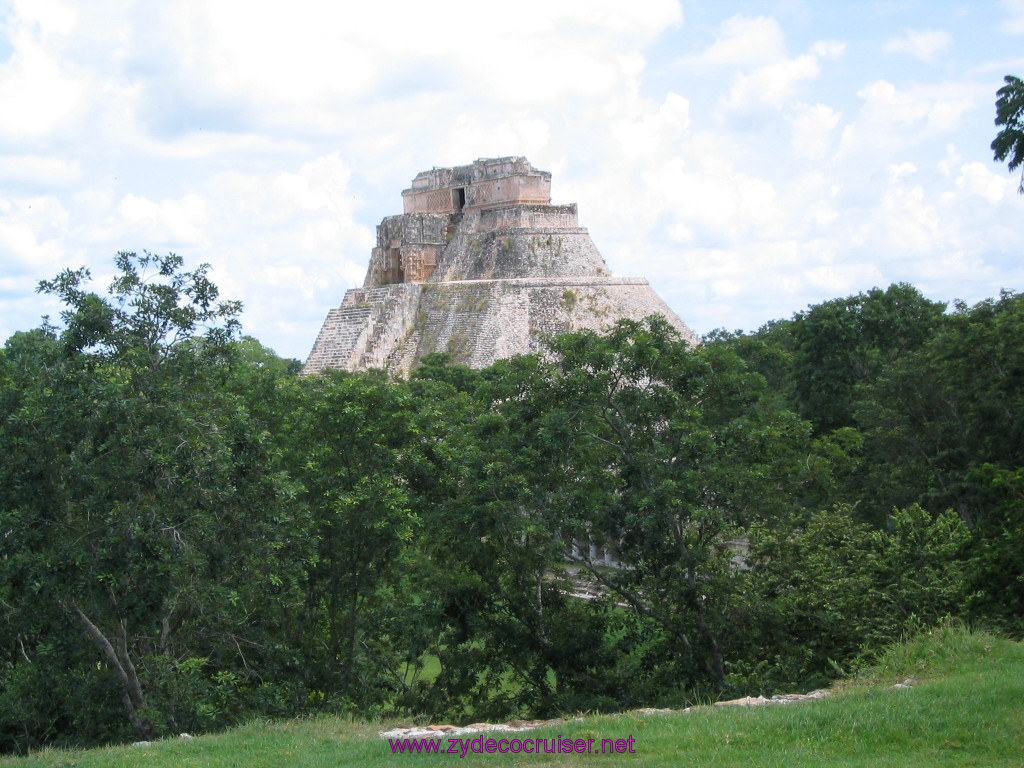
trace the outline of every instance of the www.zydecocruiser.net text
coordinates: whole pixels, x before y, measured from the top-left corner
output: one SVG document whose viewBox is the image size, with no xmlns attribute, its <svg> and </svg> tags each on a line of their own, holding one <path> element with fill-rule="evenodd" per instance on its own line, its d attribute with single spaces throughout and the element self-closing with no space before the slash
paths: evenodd
<svg viewBox="0 0 1024 768">
<path fill-rule="evenodd" d="M 606 754 L 635 753 L 634 745 L 635 739 L 631 736 L 625 739 L 598 739 L 540 738 L 488 738 L 478 736 L 474 738 L 439 737 L 425 738 L 388 738 L 393 754 L 456 754 L 463 758 L 472 753 L 593 754 Z"/>
</svg>

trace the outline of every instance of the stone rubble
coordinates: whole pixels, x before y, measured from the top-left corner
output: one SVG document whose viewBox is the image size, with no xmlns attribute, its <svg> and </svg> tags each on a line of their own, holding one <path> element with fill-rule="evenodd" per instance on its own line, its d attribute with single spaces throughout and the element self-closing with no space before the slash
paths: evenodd
<svg viewBox="0 0 1024 768">
<path fill-rule="evenodd" d="M 488 731 L 517 732 L 563 722 L 561 719 L 528 721 L 515 720 L 505 724 L 476 723 L 461 727 L 450 725 L 432 725 L 393 729 L 379 733 L 381 738 L 420 738 L 439 735 L 451 736 Z M 805 694 L 790 694 L 776 695 L 769 698 L 758 696 L 715 702 L 712 706 L 719 707 L 739 706 L 743 707 L 769 705 L 785 705 L 793 702 L 819 700 L 832 694 L 830 689 L 818 689 Z M 621 714 L 642 716 L 686 713 L 709 708 L 705 705 L 686 707 L 680 710 L 668 708 L 639 708 Z M 901 687 L 900 683 L 893 687 Z"/>
<path fill-rule="evenodd" d="M 477 723 L 459 727 L 451 725 L 433 725 L 394 729 L 379 733 L 381 738 L 419 738 L 440 735 L 451 736 L 492 731 L 509 732 L 520 732 L 543 726 L 561 723 L 561 719 L 549 720 L 515 720 L 505 724 Z"/>
</svg>

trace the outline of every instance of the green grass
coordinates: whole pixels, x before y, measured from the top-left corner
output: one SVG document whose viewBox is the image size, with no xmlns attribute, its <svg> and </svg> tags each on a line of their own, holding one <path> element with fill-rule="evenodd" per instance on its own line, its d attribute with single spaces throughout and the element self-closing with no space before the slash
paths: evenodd
<svg viewBox="0 0 1024 768">
<path fill-rule="evenodd" d="M 154 768 L 177 766 L 205 766 L 211 768 L 275 766 L 481 765 L 524 766 L 672 766 L 728 768 L 735 766 L 863 767 L 1024 766 L 1024 645 L 951 626 L 920 636 L 888 651 L 870 674 L 841 685 L 835 696 L 819 701 L 745 709 L 703 708 L 688 714 L 597 716 L 517 735 L 522 738 L 558 736 L 576 739 L 635 738 L 635 755 L 469 755 L 465 760 L 455 755 L 394 755 L 377 733 L 388 725 L 355 723 L 339 718 L 320 718 L 277 723 L 254 723 L 225 733 L 188 740 L 166 740 L 145 748 L 122 747 L 79 751 L 44 751 L 26 758 L 0 760 L 0 768 L 47 766 Z M 919 681 L 912 689 L 893 689 L 892 684 L 909 676 Z M 497 739 L 509 734 L 483 734 Z"/>
</svg>

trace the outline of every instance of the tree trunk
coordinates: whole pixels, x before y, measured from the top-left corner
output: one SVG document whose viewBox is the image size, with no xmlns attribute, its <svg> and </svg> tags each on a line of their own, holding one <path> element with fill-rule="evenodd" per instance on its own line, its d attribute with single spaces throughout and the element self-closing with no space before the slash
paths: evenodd
<svg viewBox="0 0 1024 768">
<path fill-rule="evenodd" d="M 122 691 L 122 700 L 128 717 L 137 734 L 142 738 L 152 737 L 152 724 L 147 720 L 140 713 L 148 707 L 135 668 L 128 655 L 126 627 L 123 620 L 118 622 L 119 633 L 117 649 L 97 626 L 87 617 L 77 604 L 72 599 L 68 606 L 100 651 L 108 666 L 115 673 Z"/>
</svg>

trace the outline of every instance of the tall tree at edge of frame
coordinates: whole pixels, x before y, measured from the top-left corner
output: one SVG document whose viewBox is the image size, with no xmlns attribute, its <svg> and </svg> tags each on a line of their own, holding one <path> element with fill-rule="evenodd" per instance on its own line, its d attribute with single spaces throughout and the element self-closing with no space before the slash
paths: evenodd
<svg viewBox="0 0 1024 768">
<path fill-rule="evenodd" d="M 1008 167 L 1011 172 L 1024 164 L 1024 81 L 1012 75 L 1004 76 L 1005 85 L 997 91 L 995 125 L 1003 127 L 991 144 L 995 161 L 1000 162 L 1008 161 Z M 1017 192 L 1024 195 L 1024 169 L 1022 169 L 1021 183 Z"/>
</svg>

